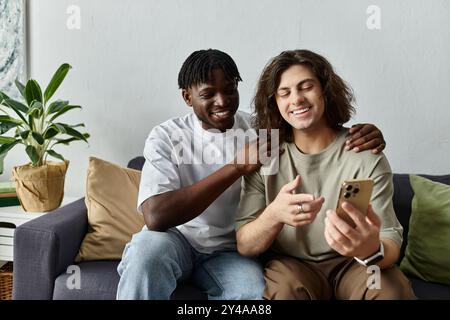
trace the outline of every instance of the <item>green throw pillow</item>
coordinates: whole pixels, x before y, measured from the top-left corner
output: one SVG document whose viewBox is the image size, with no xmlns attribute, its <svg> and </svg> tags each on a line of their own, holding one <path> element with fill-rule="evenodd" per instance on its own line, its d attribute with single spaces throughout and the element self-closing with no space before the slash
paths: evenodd
<svg viewBox="0 0 450 320">
<path fill-rule="evenodd" d="M 400 265 L 401 270 L 406 273 L 427 281 L 450 285 L 450 186 L 417 176 L 410 175 L 410 181 L 414 194 L 412 202 L 412 210 L 409 227 L 408 240 L 408 244 L 406 248 L 405 256 Z"/>
</svg>

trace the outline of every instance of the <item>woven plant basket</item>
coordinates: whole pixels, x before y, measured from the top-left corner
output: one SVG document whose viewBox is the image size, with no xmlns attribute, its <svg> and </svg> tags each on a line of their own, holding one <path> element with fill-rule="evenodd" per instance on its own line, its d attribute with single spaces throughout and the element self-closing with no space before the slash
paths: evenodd
<svg viewBox="0 0 450 320">
<path fill-rule="evenodd" d="M 8 264 L 3 265 L 0 269 L 0 300 L 12 300 L 13 275 L 13 266 L 11 262 L 6 263 Z"/>
</svg>

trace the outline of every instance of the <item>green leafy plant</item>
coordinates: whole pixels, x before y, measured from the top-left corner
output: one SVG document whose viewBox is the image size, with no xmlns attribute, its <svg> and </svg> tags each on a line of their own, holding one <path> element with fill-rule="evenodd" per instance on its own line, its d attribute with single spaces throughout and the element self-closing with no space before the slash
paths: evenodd
<svg viewBox="0 0 450 320">
<path fill-rule="evenodd" d="M 25 86 L 16 80 L 16 85 L 25 102 L 20 102 L 10 98 L 2 92 L 0 92 L 0 157 L 5 155 L 16 145 L 21 144 L 25 146 L 25 150 L 31 161 L 31 166 L 36 167 L 44 165 L 48 155 L 64 161 L 64 157 L 52 149 L 59 144 L 67 145 L 74 141 L 81 140 L 86 142 L 89 137 L 89 133 L 82 133 L 74 128 L 81 127 L 85 127 L 83 123 L 72 125 L 56 122 L 56 119 L 67 112 L 74 109 L 81 109 L 81 106 L 69 104 L 69 101 L 61 100 L 50 102 L 50 100 L 63 81 L 71 67 L 69 64 L 62 64 L 55 73 L 43 94 L 39 83 L 32 79 L 28 80 Z M 14 129 L 14 135 L 7 136 L 7 134 L 12 134 L 12 129 Z"/>
</svg>

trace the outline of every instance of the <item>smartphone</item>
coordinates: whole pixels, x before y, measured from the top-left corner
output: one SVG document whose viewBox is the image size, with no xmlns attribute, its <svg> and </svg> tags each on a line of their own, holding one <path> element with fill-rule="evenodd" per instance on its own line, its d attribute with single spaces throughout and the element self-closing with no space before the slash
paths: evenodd
<svg viewBox="0 0 450 320">
<path fill-rule="evenodd" d="M 345 180 L 341 186 L 340 191 L 336 212 L 339 217 L 345 221 L 354 228 L 356 226 L 352 218 L 343 210 L 341 206 L 344 201 L 346 201 L 350 203 L 362 213 L 366 215 L 368 207 L 371 197 L 374 183 L 372 179 L 354 179 L 352 180 Z"/>
</svg>

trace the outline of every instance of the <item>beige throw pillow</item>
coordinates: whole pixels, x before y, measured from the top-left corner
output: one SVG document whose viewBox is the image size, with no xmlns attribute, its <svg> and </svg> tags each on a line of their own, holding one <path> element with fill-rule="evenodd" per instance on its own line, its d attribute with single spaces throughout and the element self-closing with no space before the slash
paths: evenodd
<svg viewBox="0 0 450 320">
<path fill-rule="evenodd" d="M 144 225 L 144 221 L 143 216 L 136 210 L 139 185 L 141 172 L 136 170 L 121 167 L 112 163 L 94 157 L 90 157 L 86 185 L 86 195 L 85 200 L 88 213 L 88 231 L 81 245 L 76 261 L 87 260 L 112 260 L 121 259 L 125 245 L 130 241 L 133 234 L 139 232 Z"/>
</svg>

